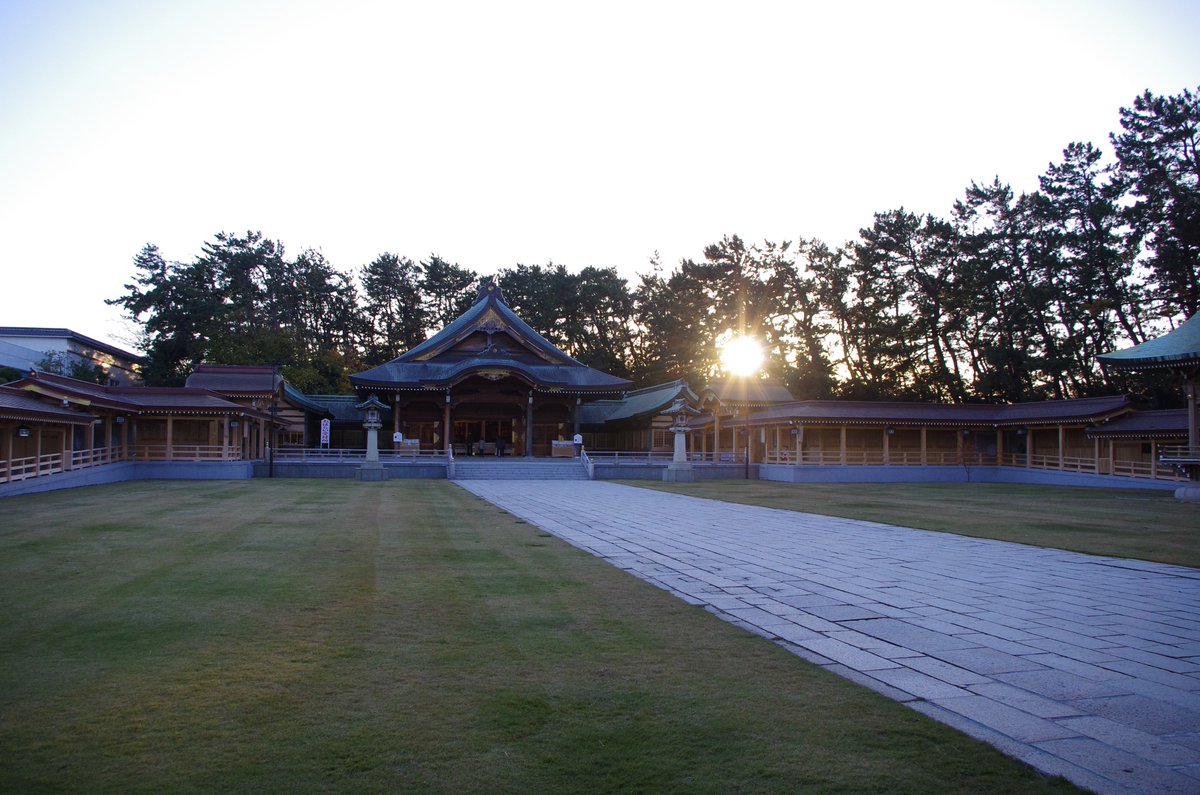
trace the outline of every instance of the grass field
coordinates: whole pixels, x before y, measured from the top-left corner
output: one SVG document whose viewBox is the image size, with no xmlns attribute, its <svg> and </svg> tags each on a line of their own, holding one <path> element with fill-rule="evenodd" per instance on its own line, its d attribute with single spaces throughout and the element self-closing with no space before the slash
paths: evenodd
<svg viewBox="0 0 1200 795">
<path fill-rule="evenodd" d="M 1071 792 L 1065 782 L 1045 779 L 989 748 L 815 666 L 588 556 L 445 482 L 362 484 L 351 481 L 259 481 L 198 483 L 142 482 L 6 499 L 0 508 L 0 792 L 715 792 Z"/>
<path fill-rule="evenodd" d="M 790 484 L 762 481 L 731 480 L 680 484 L 630 480 L 628 484 L 732 502 L 857 519 L 1095 554 L 1200 567 L 1200 505 L 1177 502 L 1170 491 L 1079 488 L 998 484 Z"/>
</svg>

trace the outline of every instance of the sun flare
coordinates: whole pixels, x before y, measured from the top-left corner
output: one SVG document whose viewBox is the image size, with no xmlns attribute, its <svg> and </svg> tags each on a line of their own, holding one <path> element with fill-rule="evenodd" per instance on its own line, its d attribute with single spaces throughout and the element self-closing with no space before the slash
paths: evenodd
<svg viewBox="0 0 1200 795">
<path fill-rule="evenodd" d="M 731 374 L 744 377 L 754 375 L 760 371 L 763 358 L 763 351 L 758 341 L 751 337 L 736 337 L 727 342 L 723 347 L 721 353 L 721 362 L 725 370 Z"/>
</svg>

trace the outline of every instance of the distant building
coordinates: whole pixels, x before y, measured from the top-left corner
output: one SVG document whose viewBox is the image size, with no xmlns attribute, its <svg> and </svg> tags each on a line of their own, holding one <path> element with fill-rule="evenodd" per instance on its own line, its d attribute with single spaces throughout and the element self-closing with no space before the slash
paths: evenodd
<svg viewBox="0 0 1200 795">
<path fill-rule="evenodd" d="M 0 326 L 0 366 L 15 369 L 24 374 L 34 369 L 45 369 L 43 364 L 48 358 L 59 359 L 64 367 L 64 375 L 72 375 L 72 366 L 99 366 L 107 378 L 105 384 L 109 386 L 132 386 L 141 384 L 140 369 L 141 356 L 64 328 L 20 327 Z"/>
</svg>

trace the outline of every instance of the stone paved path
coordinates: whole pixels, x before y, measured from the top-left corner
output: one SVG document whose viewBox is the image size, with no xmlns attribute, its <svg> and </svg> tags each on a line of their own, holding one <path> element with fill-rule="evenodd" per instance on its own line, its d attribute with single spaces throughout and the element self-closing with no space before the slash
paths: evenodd
<svg viewBox="0 0 1200 795">
<path fill-rule="evenodd" d="M 526 482 L 458 481 L 460 486 L 559 537 L 732 622 L 777 641 L 803 657 L 989 743 L 1047 773 L 1062 775 L 1085 788 L 1104 793 L 1200 793 L 1200 570 L 1099 557 L 864 522 L 732 504 L 602 482 Z"/>
</svg>

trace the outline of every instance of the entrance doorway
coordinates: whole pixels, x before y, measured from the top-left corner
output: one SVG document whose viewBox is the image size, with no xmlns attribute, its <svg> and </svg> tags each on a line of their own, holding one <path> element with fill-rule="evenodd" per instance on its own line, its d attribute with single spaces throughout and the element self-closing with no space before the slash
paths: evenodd
<svg viewBox="0 0 1200 795">
<path fill-rule="evenodd" d="M 497 441 L 502 440 L 509 455 L 515 454 L 514 446 L 513 423 L 512 419 L 469 419 L 471 420 L 455 420 L 453 438 L 456 454 L 474 455 L 479 453 L 479 441 L 483 441 L 485 454 L 491 455 L 495 453 Z"/>
</svg>

